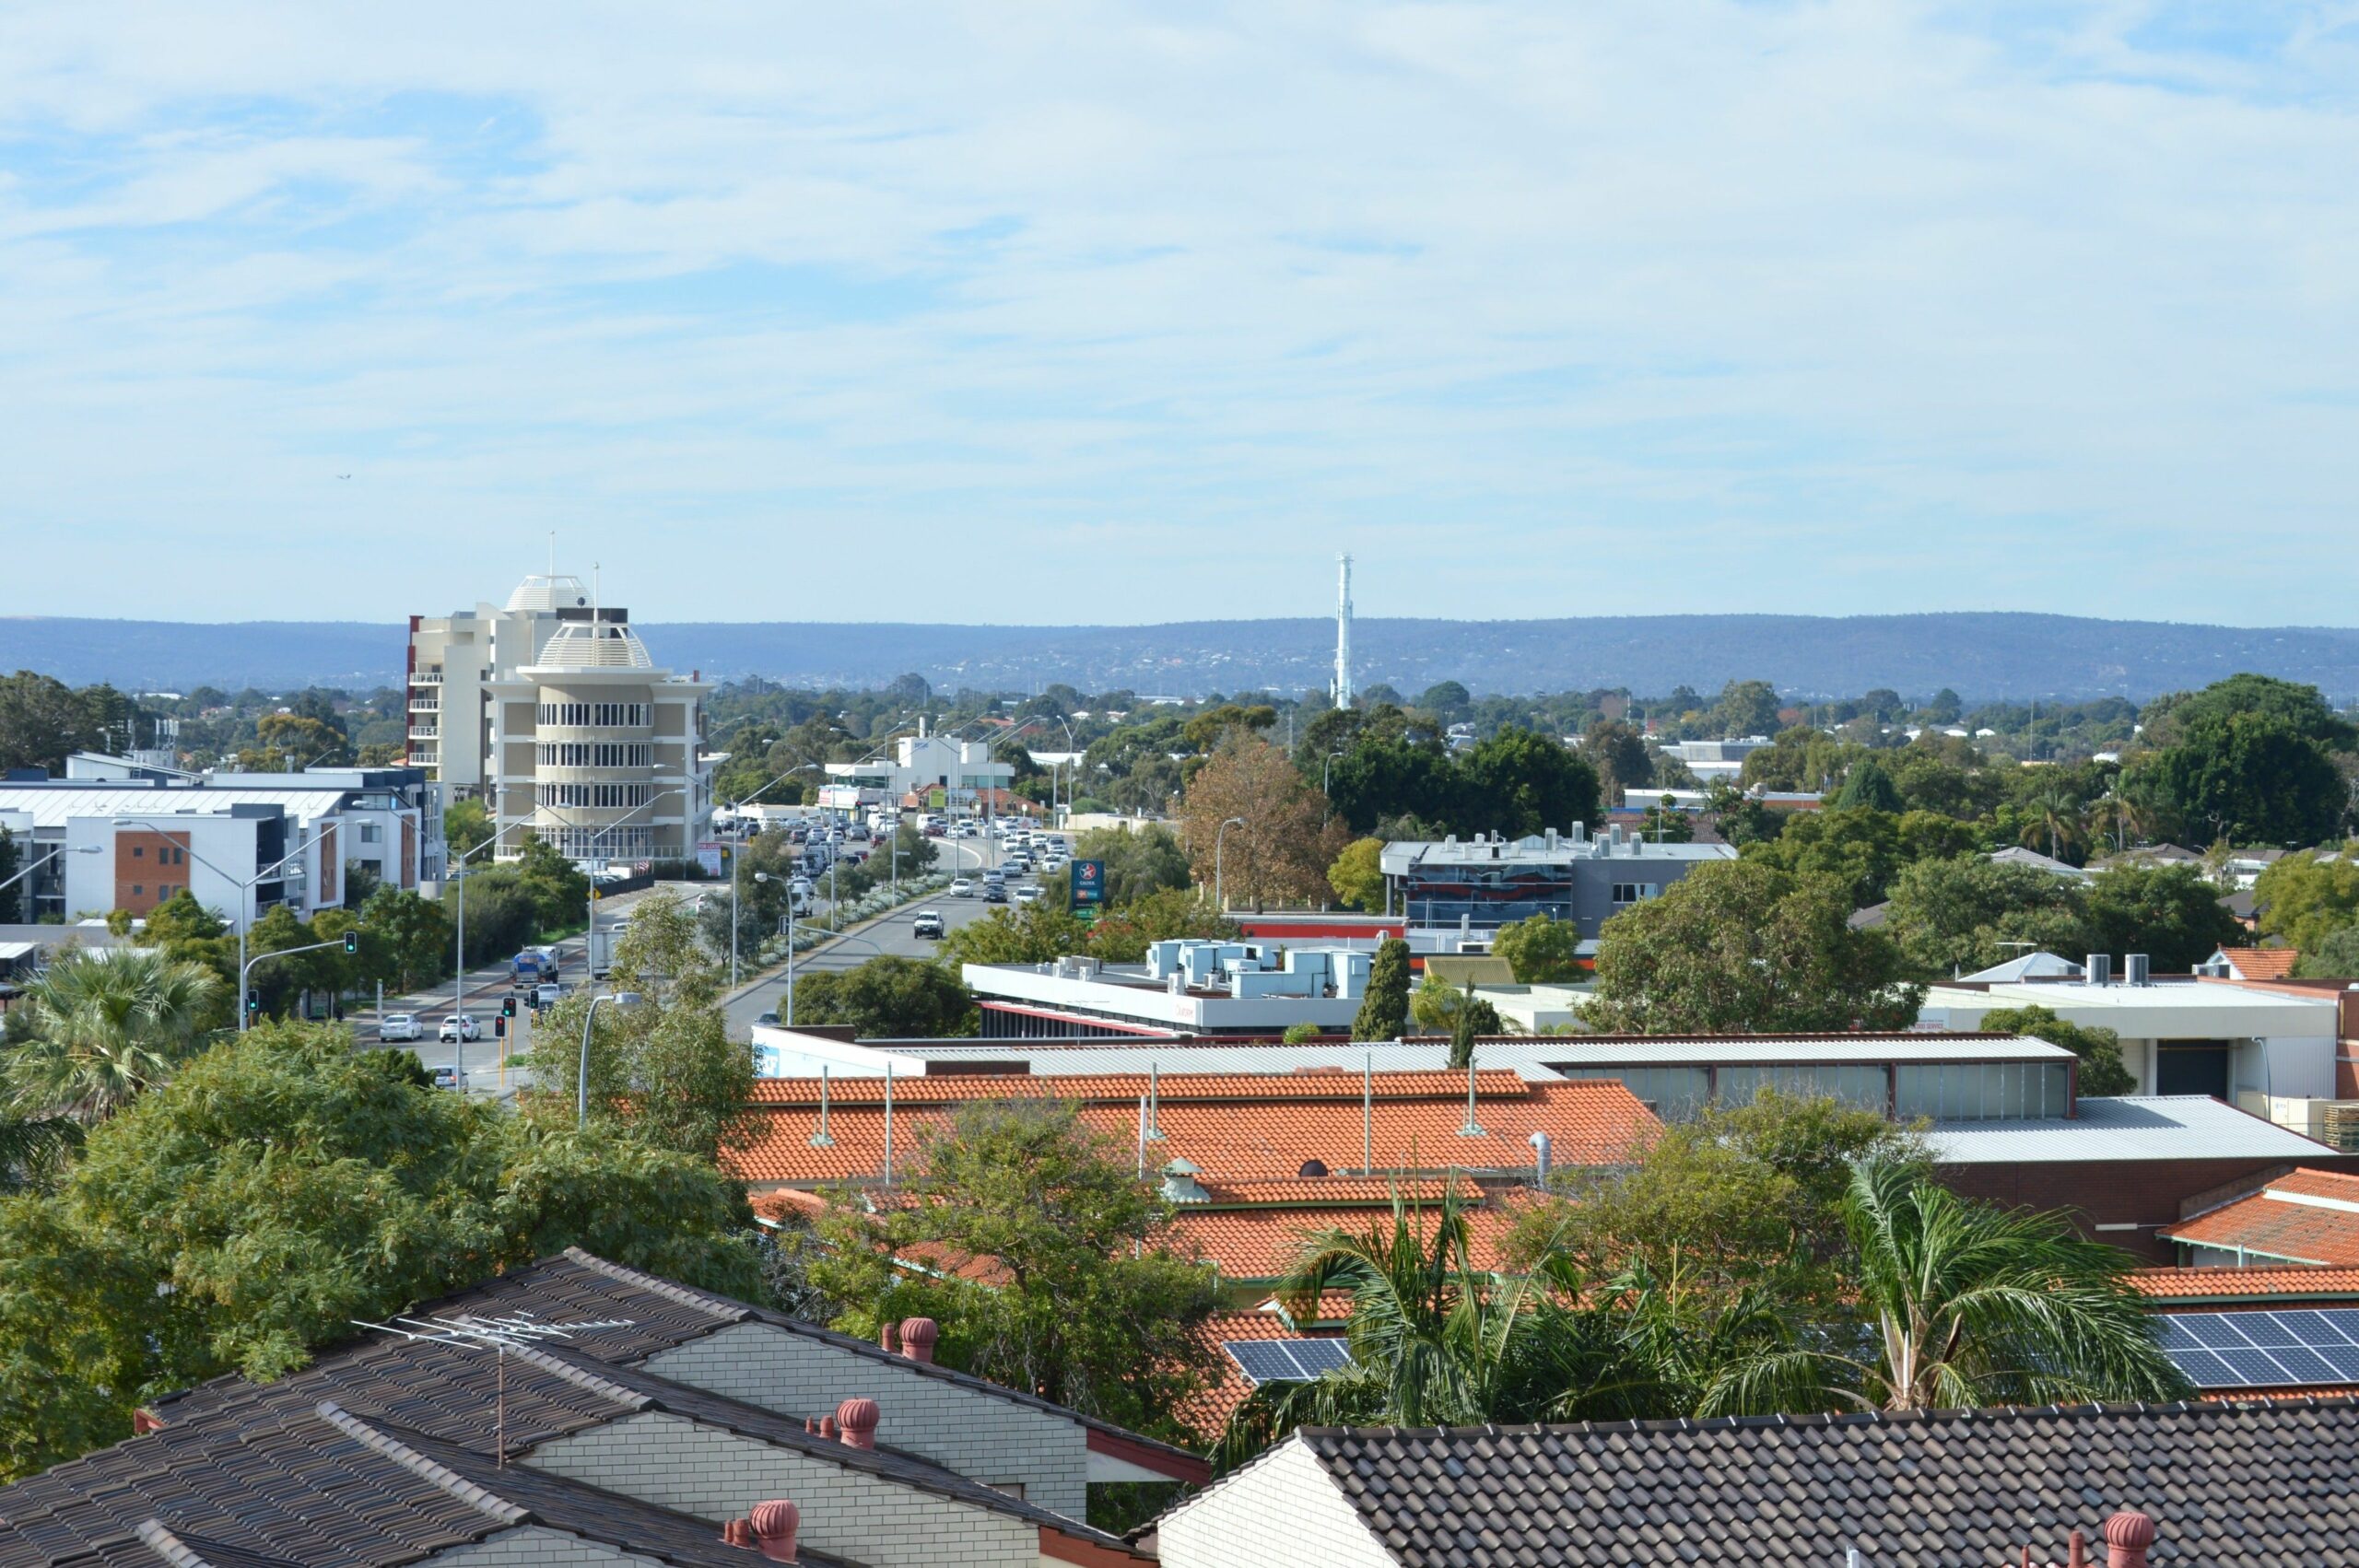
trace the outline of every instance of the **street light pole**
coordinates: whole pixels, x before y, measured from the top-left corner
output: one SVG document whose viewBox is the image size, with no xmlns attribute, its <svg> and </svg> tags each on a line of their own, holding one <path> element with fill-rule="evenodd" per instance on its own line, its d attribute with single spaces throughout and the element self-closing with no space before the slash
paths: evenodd
<svg viewBox="0 0 2359 1568">
<path fill-rule="evenodd" d="M 587 1080 L 592 1031 L 598 1005 L 611 1001 L 627 1012 L 640 1001 L 639 992 L 620 992 L 593 997 L 586 1013 L 577 1076 L 577 1129 L 586 1128 L 587 1104 Z"/>
<path fill-rule="evenodd" d="M 1223 852 L 1226 828 L 1230 825 L 1247 825 L 1241 817 L 1231 817 L 1223 822 L 1216 832 L 1215 846 L 1215 902 L 1218 912 L 1226 914 L 1225 893 L 1223 880 Z"/>
<path fill-rule="evenodd" d="M 247 1011 L 244 1006 L 242 977 L 246 965 L 248 942 L 249 907 L 252 889 L 274 872 L 303 854 L 314 840 L 301 837 L 296 849 L 242 882 L 194 849 L 193 829 L 170 825 L 158 819 L 136 817 L 114 818 L 114 826 L 147 825 L 168 839 L 177 834 L 183 852 L 239 889 L 236 922 L 241 989 L 238 1001 L 238 1027 L 241 1034 L 247 1028 Z"/>
<path fill-rule="evenodd" d="M 96 854 L 101 852 L 101 847 L 97 845 L 70 847 L 61 843 L 48 853 L 0 883 L 0 892 L 30 876 L 33 872 L 66 853 Z"/>
</svg>

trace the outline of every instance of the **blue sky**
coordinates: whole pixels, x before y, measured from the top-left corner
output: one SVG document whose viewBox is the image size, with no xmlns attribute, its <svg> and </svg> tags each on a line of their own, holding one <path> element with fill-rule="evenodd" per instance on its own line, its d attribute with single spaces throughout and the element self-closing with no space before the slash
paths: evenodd
<svg viewBox="0 0 2359 1568">
<path fill-rule="evenodd" d="M 2359 474 L 2359 6 L 2338 5 L 1747 3 L 1024 5 L 300 6 L 192 4 L 27 3 L 0 10 L 0 614 L 384 619 L 493 598 L 558 549 L 648 619 L 1153 620 L 1326 613 L 1336 551 L 1355 551 L 1361 614 L 1508 617 L 1614 613 L 2008 608 L 2241 624 L 2348 624 Z"/>
</svg>

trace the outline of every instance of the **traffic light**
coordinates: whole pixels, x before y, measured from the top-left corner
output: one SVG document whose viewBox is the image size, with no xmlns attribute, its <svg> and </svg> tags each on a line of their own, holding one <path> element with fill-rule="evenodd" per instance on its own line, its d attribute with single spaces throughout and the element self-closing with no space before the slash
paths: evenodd
<svg viewBox="0 0 2359 1568">
<path fill-rule="evenodd" d="M 506 1015 L 494 1019 L 494 1039 L 505 1039 L 508 1030 L 508 1021 Z"/>
<path fill-rule="evenodd" d="M 249 989 L 246 994 L 246 1009 L 249 1014 L 258 1013 L 261 1007 L 261 996 L 258 989 Z"/>
<path fill-rule="evenodd" d="M 357 930 L 348 930 L 343 935 L 343 951 L 348 955 L 357 954 L 358 950 L 358 939 Z"/>
<path fill-rule="evenodd" d="M 514 996 L 511 995 L 502 999 L 500 1017 L 504 1020 L 514 1018 L 517 1014 L 517 1003 Z"/>
</svg>

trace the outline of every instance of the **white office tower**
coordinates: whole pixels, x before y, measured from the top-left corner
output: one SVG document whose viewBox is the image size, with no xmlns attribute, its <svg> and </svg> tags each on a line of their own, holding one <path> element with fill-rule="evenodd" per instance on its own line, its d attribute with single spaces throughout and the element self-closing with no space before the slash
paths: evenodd
<svg viewBox="0 0 2359 1568">
<path fill-rule="evenodd" d="M 1337 617 L 1337 644 L 1332 692 L 1334 705 L 1340 708 L 1349 708 L 1354 703 L 1351 647 L 1351 635 L 1353 610 L 1351 596 L 1352 556 L 1345 553 L 1339 557 L 1339 595 Z"/>
<path fill-rule="evenodd" d="M 477 798 L 488 806 L 502 837 L 492 854 L 512 857 L 527 826 L 574 860 L 687 859 L 710 830 L 710 766 L 702 757 L 704 682 L 657 667 L 620 607 L 600 605 L 578 579 L 553 573 L 527 578 L 499 608 L 485 603 L 447 617 L 411 620 L 409 763 L 436 768 L 445 801 Z"/>
</svg>

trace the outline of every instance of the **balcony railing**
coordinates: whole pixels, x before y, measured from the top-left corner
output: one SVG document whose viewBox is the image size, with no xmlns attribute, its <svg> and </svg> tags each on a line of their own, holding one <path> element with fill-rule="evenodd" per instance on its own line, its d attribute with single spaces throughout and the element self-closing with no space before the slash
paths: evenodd
<svg viewBox="0 0 2359 1568">
<path fill-rule="evenodd" d="M 413 686 L 438 685 L 442 683 L 443 670 L 440 665 L 420 667 L 411 673 L 410 683 Z"/>
<path fill-rule="evenodd" d="M 439 740 L 439 727 L 432 725 L 412 725 L 408 731 L 408 738 L 412 740 Z"/>
<path fill-rule="evenodd" d="M 408 710 L 413 713 L 439 713 L 440 706 L 439 696 L 421 696 L 412 697 L 408 705 Z"/>
</svg>

